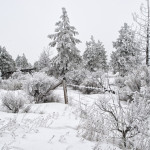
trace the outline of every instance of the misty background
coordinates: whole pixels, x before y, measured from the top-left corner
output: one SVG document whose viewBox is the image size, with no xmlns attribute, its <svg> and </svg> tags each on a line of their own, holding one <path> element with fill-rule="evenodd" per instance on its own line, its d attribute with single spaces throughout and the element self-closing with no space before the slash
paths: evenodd
<svg viewBox="0 0 150 150">
<path fill-rule="evenodd" d="M 146 1 L 138 0 L 81 0 L 31 0 L 0 0 L 0 40 L 1 46 L 5 46 L 8 52 L 12 55 L 15 60 L 18 54 L 19 55 L 25 54 L 29 62 L 33 64 L 39 57 L 44 48 L 48 46 L 50 39 L 46 37 L 49 34 L 53 34 L 55 27 L 55 23 L 59 21 L 59 17 L 61 16 L 61 8 L 65 7 L 68 13 L 68 16 L 70 20 L 70 24 L 76 28 L 79 33 L 80 34 L 76 37 L 82 41 L 82 43 L 77 45 L 82 54 L 85 49 L 85 42 L 89 40 L 92 34 L 94 36 L 95 40 L 99 40 L 103 43 L 108 55 L 108 60 L 110 54 L 113 50 L 112 41 L 115 41 L 119 35 L 118 32 L 125 22 L 130 25 L 134 24 L 132 13 L 139 12 L 141 3 Z M 54 53 L 58 51 L 53 49 Z"/>
</svg>

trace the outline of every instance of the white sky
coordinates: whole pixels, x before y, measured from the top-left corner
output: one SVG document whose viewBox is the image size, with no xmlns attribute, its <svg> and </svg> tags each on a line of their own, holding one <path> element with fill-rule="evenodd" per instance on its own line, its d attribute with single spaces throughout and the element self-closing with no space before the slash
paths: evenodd
<svg viewBox="0 0 150 150">
<path fill-rule="evenodd" d="M 108 55 L 109 56 L 113 49 L 112 45 L 112 41 L 115 41 L 119 35 L 118 32 L 126 21 L 130 26 L 133 22 L 132 15 L 133 12 L 138 12 L 141 2 L 145 3 L 145 0 L 0 0 L 0 45 L 5 46 L 8 52 L 12 55 L 15 60 L 18 54 L 21 55 L 24 53 L 29 61 L 33 64 L 39 57 L 45 46 L 46 48 L 50 41 L 47 37 L 48 34 L 54 33 L 55 23 L 60 20 L 62 12 L 61 8 L 64 7 L 66 8 L 70 20 L 70 24 L 76 27 L 77 31 L 79 32 L 79 36 L 77 36 L 82 42 L 78 47 L 82 53 L 85 49 L 85 42 L 89 40 L 92 34 L 96 40 L 100 40 L 103 43 Z"/>
</svg>

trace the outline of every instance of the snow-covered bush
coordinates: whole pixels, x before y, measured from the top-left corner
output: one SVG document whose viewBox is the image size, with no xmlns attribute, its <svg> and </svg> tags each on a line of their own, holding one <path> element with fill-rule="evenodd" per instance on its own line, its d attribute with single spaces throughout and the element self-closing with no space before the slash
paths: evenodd
<svg viewBox="0 0 150 150">
<path fill-rule="evenodd" d="M 141 135 L 142 136 L 136 137 L 136 139 L 134 141 L 134 146 L 133 150 L 150 150 L 150 138 L 145 139 L 145 137 Z"/>
<path fill-rule="evenodd" d="M 0 85 L 0 88 L 6 90 L 21 90 L 22 86 L 22 83 L 17 79 L 13 79 L 9 78 L 11 79 L 3 80 L 2 81 Z"/>
<path fill-rule="evenodd" d="M 120 76 L 115 79 L 115 84 L 118 88 L 118 92 L 119 100 L 124 101 L 129 101 L 127 100 L 132 101 L 132 95 L 134 95 L 130 92 L 133 92 L 129 89 L 130 88 L 126 86 L 125 81 L 126 83 L 126 78 L 124 77 L 120 77 Z"/>
<path fill-rule="evenodd" d="M 115 81 L 115 85 L 119 87 L 120 88 L 122 88 L 126 86 L 125 83 L 125 78 L 124 77 L 120 77 L 120 76 L 116 78 Z"/>
<path fill-rule="evenodd" d="M 103 92 L 104 86 L 105 75 L 103 71 L 99 70 L 96 72 L 91 72 L 85 69 L 79 69 L 77 70 L 71 71 L 66 74 L 67 83 L 72 85 L 73 89 L 78 90 L 79 90 L 83 93 L 85 94 L 96 93 Z M 98 90 L 97 89 L 93 89 L 95 88 L 102 88 Z M 91 87 L 93 88 L 90 88 Z"/>
<path fill-rule="evenodd" d="M 37 103 L 43 103 L 45 98 L 53 92 L 51 90 L 49 91 L 50 88 L 55 85 L 58 81 L 56 81 L 56 79 L 52 77 L 47 76 L 46 74 L 42 72 L 37 72 L 39 73 L 35 73 L 27 79 L 23 86 L 24 89 L 29 95 L 34 97 L 34 102 Z"/>
<path fill-rule="evenodd" d="M 103 71 L 99 70 L 99 71 L 91 73 L 89 73 L 87 78 L 84 79 L 81 85 L 82 86 L 84 87 L 82 88 L 83 87 L 79 88 L 79 89 L 82 93 L 86 94 L 90 94 L 92 93 L 94 94 L 99 93 L 103 93 L 105 89 L 105 84 L 104 86 L 105 82 L 105 79 L 106 81 L 105 75 Z M 95 89 L 98 88 L 100 89 Z"/>
<path fill-rule="evenodd" d="M 142 66 L 137 69 L 139 70 L 135 70 L 130 73 L 126 78 L 125 85 L 129 87 L 133 92 L 138 91 L 136 92 L 140 92 L 142 87 L 150 87 L 150 68 L 149 68 L 146 66 Z"/>
<path fill-rule="evenodd" d="M 51 94 L 43 98 L 43 102 L 45 103 L 54 102 L 60 102 L 61 100 L 60 96 L 56 94 L 52 93 Z"/>
<path fill-rule="evenodd" d="M 83 120 L 80 125 L 82 129 L 82 135 L 88 139 L 93 140 L 101 141 L 102 139 L 108 141 L 106 140 L 112 141 L 118 145 L 122 148 L 130 148 L 130 149 L 134 148 L 140 150 L 144 150 L 141 148 L 142 146 L 142 141 L 146 143 L 147 140 L 147 149 L 145 145 L 145 150 L 149 150 L 148 143 L 150 143 L 150 136 L 148 120 L 150 117 L 150 105 L 146 99 L 142 98 L 137 94 L 135 96 L 134 94 L 134 99 L 131 103 L 123 104 L 118 100 L 113 99 L 111 94 L 109 98 L 104 97 L 102 98 L 93 105 L 92 108 L 87 109 L 84 117 Z M 136 140 L 138 138 L 139 142 L 137 144 Z"/>
<path fill-rule="evenodd" d="M 88 70 L 84 69 L 77 69 L 79 70 L 74 70 L 67 73 L 66 75 L 67 83 L 75 85 L 79 85 L 78 86 L 83 83 L 84 79 L 88 77 L 90 74 L 90 72 Z M 78 89 L 80 88 L 74 87 L 72 88 L 77 89 Z"/>
<path fill-rule="evenodd" d="M 97 79 L 90 77 L 92 78 L 86 78 L 81 85 L 82 86 L 84 86 L 78 89 L 84 94 L 91 94 L 102 93 L 103 91 L 103 89 L 97 89 L 95 88 L 100 88 L 101 87 L 98 82 Z"/>
<path fill-rule="evenodd" d="M 15 79 L 19 80 L 23 85 L 24 81 L 25 83 L 27 79 L 32 76 L 32 75 L 28 73 L 24 73 L 20 71 L 16 71 L 18 72 L 14 72 L 11 77 L 11 79 Z"/>
<path fill-rule="evenodd" d="M 129 89 L 133 92 L 138 91 L 136 92 L 140 92 L 141 86 L 142 86 L 141 83 L 142 80 L 139 74 L 137 73 L 135 74 L 131 74 L 126 77 L 127 78 L 125 82 L 125 85 L 129 87 Z"/>
<path fill-rule="evenodd" d="M 82 137 L 88 140 L 93 141 L 99 141 L 99 142 L 103 140 L 104 139 L 107 134 L 108 136 L 107 130 L 108 132 L 107 125 L 106 127 L 102 116 L 99 112 L 100 111 L 97 111 L 96 105 L 92 105 L 91 107 L 84 109 L 86 110 L 81 110 L 81 115 L 80 115 L 82 119 L 81 119 L 79 127 L 79 132 Z"/>
<path fill-rule="evenodd" d="M 21 108 L 23 107 L 26 100 L 26 98 L 21 93 L 17 94 L 16 93 L 12 91 L 8 91 L 5 95 L 3 95 L 2 99 L 2 103 L 4 107 L 7 112 L 18 113 L 20 108 Z"/>
<path fill-rule="evenodd" d="M 129 73 L 128 76 L 122 77 L 118 77 L 116 80 L 116 85 L 118 86 L 119 90 L 119 94 L 120 100 L 128 101 L 128 100 L 132 101 L 133 100 L 133 96 L 135 92 L 139 92 L 141 95 L 141 97 L 145 97 L 148 101 L 150 98 L 150 68 L 149 68 L 145 66 L 140 66 L 138 70 L 131 70 L 133 71 Z"/>
<path fill-rule="evenodd" d="M 136 91 L 140 92 L 141 96 L 147 98 L 145 99 L 150 100 L 150 68 L 145 66 L 143 66 L 141 67 L 132 74 L 129 76 L 127 77 L 129 78 L 126 82 L 126 84 L 133 92 Z"/>
<path fill-rule="evenodd" d="M 20 71 L 16 71 L 18 72 L 14 72 L 10 78 L 6 80 L 2 80 L 1 85 L 0 83 L 0 88 L 6 90 L 22 90 L 22 85 L 23 87 L 24 82 L 26 82 L 26 81 L 29 77 L 30 76 L 32 75 L 30 74 L 25 74 Z"/>
<path fill-rule="evenodd" d="M 17 70 L 19 71 L 14 72 L 11 76 L 12 79 L 17 79 L 22 76 L 24 75 L 21 71 Z"/>
</svg>

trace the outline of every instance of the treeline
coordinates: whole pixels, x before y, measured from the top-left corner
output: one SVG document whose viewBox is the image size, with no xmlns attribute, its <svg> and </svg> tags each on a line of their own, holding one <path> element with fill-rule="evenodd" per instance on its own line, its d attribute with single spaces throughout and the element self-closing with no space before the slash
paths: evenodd
<svg viewBox="0 0 150 150">
<path fill-rule="evenodd" d="M 69 17 L 65 8 L 62 8 L 62 12 L 61 19 L 56 24 L 55 32 L 47 36 L 50 40 L 49 47 L 42 52 L 40 56 L 38 61 L 35 62 L 33 66 L 29 63 L 25 55 L 19 56 L 14 60 L 8 52 L 5 47 L 0 47 L 0 69 L 3 75 L 6 72 L 11 71 L 18 70 L 35 67 L 38 71 L 44 69 L 49 75 L 60 76 L 65 76 L 66 72 L 78 69 L 84 68 L 92 72 L 97 72 L 95 71 L 101 70 L 105 71 L 112 70 L 114 74 L 118 72 L 122 76 L 127 75 L 130 70 L 135 69 L 144 62 L 145 58 L 143 55 L 143 50 L 145 50 L 144 54 L 146 55 L 146 59 L 145 63 L 148 67 L 149 63 L 149 40 L 147 40 L 149 33 L 148 29 L 149 21 L 147 23 L 144 28 L 144 31 L 140 33 L 133 29 L 125 22 L 119 31 L 119 37 L 113 42 L 113 46 L 116 50 L 112 52 L 110 62 L 107 61 L 106 49 L 101 41 L 96 41 L 92 35 L 90 40 L 86 42 L 86 47 L 84 52 L 82 56 L 80 55 L 80 51 L 77 47 L 77 44 L 81 43 L 81 41 L 75 37 L 78 33 L 75 27 L 70 25 Z M 57 51 L 57 55 L 54 57 L 52 57 L 52 52 L 50 49 L 51 47 L 55 47 Z M 140 25 L 138 16 L 134 15 L 134 19 L 142 28 L 142 22 Z M 150 13 L 148 12 L 142 12 L 142 8 L 141 10 L 142 13 Z M 145 32 L 147 33 L 145 37 Z"/>
</svg>

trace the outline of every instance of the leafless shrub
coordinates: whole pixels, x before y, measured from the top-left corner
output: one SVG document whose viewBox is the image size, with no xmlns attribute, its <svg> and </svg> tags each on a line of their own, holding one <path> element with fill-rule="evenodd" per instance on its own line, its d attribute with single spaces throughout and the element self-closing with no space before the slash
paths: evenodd
<svg viewBox="0 0 150 150">
<path fill-rule="evenodd" d="M 15 95 L 17 94 L 13 93 L 15 92 L 9 91 L 4 95 L 3 95 L 2 99 L 2 103 L 4 107 L 6 110 L 6 111 L 14 113 L 18 113 L 20 108 L 22 108 L 24 106 L 25 100 L 26 100 L 22 94 Z"/>
<path fill-rule="evenodd" d="M 34 97 L 34 102 L 37 103 L 43 103 L 47 96 L 51 95 L 52 93 L 51 89 L 50 91 L 49 89 L 57 83 L 56 79 L 52 77 L 47 76 L 45 73 L 39 72 L 38 73 L 34 73 L 33 76 L 28 78 L 24 84 L 23 89 L 24 87 L 24 89 L 29 95 Z"/>
<path fill-rule="evenodd" d="M 19 80 L 15 79 L 9 79 L 5 80 L 2 80 L 0 86 L 1 89 L 8 90 L 20 90 L 22 88 L 22 84 Z"/>
<path fill-rule="evenodd" d="M 90 110 L 88 108 L 86 115 L 81 123 L 82 133 L 82 135 L 86 138 L 90 140 L 95 140 L 100 141 L 104 139 L 111 141 L 114 139 L 114 142 L 122 148 L 127 148 L 131 149 L 135 147 L 140 148 L 137 150 L 143 150 L 141 147 L 144 147 L 143 146 L 139 144 L 143 142 L 140 141 L 142 140 L 150 142 L 148 124 L 148 119 L 150 116 L 150 105 L 147 100 L 141 97 L 137 94 L 134 95 L 134 100 L 131 102 L 126 104 L 122 104 L 119 100 L 115 100 L 111 97 L 108 99 L 104 99 L 106 98 L 101 99 L 94 104 Z M 139 142 L 135 143 L 137 137 L 139 138 Z M 149 150 L 149 146 L 147 149 L 143 149 L 145 150 Z"/>
</svg>

